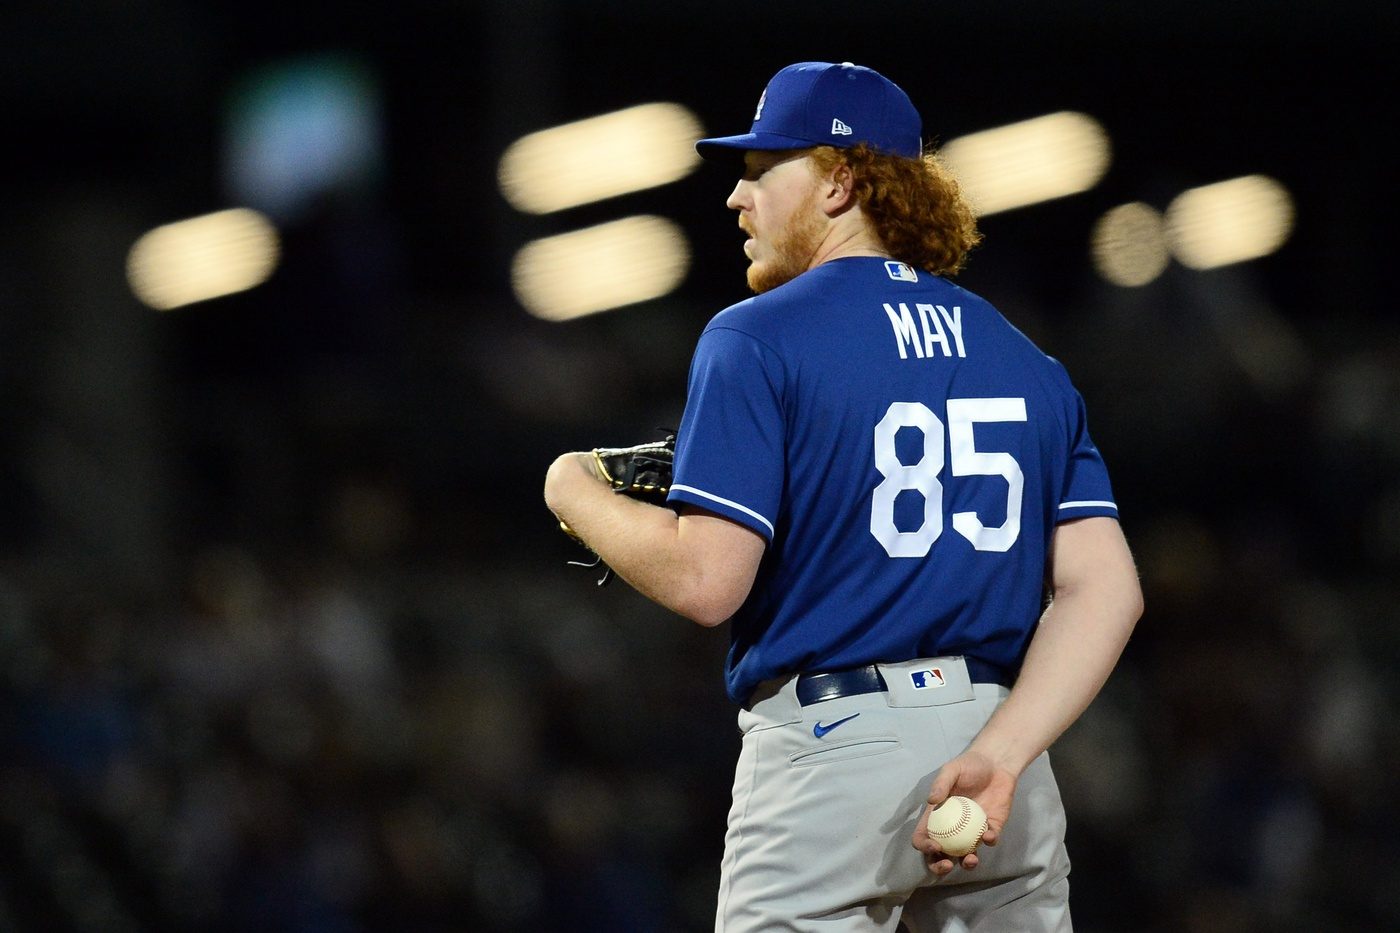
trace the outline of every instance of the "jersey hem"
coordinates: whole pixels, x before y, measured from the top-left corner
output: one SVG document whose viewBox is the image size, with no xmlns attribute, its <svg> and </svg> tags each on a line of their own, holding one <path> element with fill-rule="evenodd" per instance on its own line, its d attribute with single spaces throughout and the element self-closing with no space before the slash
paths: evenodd
<svg viewBox="0 0 1400 933">
<path fill-rule="evenodd" d="M 681 501 L 704 508 L 732 519 L 759 533 L 771 544 L 774 534 L 773 524 L 762 515 L 738 503 L 693 487 L 679 484 L 671 484 L 668 502 Z"/>
<path fill-rule="evenodd" d="M 1059 523 L 1085 517 L 1106 517 L 1119 518 L 1119 513 L 1116 504 L 1112 502 L 1102 501 L 1073 501 L 1060 504 L 1055 522 Z"/>
</svg>

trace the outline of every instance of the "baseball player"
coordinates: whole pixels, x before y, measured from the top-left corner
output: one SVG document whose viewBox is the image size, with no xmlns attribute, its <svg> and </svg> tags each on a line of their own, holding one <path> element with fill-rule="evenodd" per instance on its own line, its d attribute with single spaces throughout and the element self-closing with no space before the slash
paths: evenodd
<svg viewBox="0 0 1400 933">
<path fill-rule="evenodd" d="M 753 297 L 718 313 L 704 330 L 694 354 L 666 508 L 614 494 L 594 456 L 566 453 L 552 464 L 544 485 L 548 507 L 624 579 L 649 598 L 707 627 L 730 623 L 727 685 L 743 735 L 721 870 L 716 930 L 1017 930 L 1070 930 L 1064 812 L 1045 750 L 1097 695 L 1141 614 L 1141 594 L 1103 460 L 1089 436 L 1083 403 L 1062 366 L 1036 348 L 984 299 L 950 282 L 978 238 L 972 213 L 936 157 L 923 153 L 921 118 L 902 89 L 868 67 L 806 61 L 779 70 L 762 93 L 749 133 L 698 141 L 702 156 L 728 162 L 740 177 L 726 204 L 738 212 Z M 982 848 L 958 859 L 945 855 L 926 833 L 927 812 L 953 793 L 977 799 L 989 817 Z"/>
</svg>

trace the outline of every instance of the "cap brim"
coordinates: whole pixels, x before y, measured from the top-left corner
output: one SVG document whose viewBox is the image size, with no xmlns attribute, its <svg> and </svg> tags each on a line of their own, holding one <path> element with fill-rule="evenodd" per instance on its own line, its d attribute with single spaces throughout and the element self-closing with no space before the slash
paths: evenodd
<svg viewBox="0 0 1400 933">
<path fill-rule="evenodd" d="M 749 133 L 741 135 L 701 139 L 694 144 L 699 155 L 707 159 L 728 159 L 749 150 L 770 151 L 794 150 L 814 147 L 819 144 L 810 140 L 772 133 Z"/>
</svg>

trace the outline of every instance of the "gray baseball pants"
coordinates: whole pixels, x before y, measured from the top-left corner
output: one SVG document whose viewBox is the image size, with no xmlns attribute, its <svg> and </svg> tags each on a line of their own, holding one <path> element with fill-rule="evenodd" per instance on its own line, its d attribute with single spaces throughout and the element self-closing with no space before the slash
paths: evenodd
<svg viewBox="0 0 1400 933">
<path fill-rule="evenodd" d="M 997 846 L 979 848 L 980 866 L 971 872 L 959 868 L 941 881 L 929 872 L 910 842 L 937 768 L 965 749 L 1010 691 L 995 684 L 971 684 L 961 658 L 934 658 L 879 666 L 889 691 L 835 698 L 803 707 L 797 702 L 795 677 L 763 684 L 739 718 L 742 740 L 725 843 L 716 920 L 716 933 L 763 931 L 889 931 L 1069 931 L 1068 885 L 1069 861 L 1064 845 L 1065 813 L 1047 755 L 1040 756 L 1021 776 L 1012 814 Z M 942 675 L 936 680 L 916 672 L 936 669 Z"/>
</svg>

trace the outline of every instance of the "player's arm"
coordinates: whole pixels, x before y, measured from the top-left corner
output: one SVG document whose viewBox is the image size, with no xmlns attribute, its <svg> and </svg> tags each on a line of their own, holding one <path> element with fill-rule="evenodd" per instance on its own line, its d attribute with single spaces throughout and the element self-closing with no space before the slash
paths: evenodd
<svg viewBox="0 0 1400 933">
<path fill-rule="evenodd" d="M 1024 664 L 1011 695 L 971 745 L 1002 768 L 1019 774 L 1074 722 L 1096 696 L 1114 668 L 1144 607 L 1137 571 L 1118 522 L 1114 518 L 1096 517 L 1061 523 L 1053 536 L 1050 554 L 1051 600 L 1030 643 Z"/>
<path fill-rule="evenodd" d="M 547 506 L 592 548 L 616 573 L 644 595 L 663 606 L 702 625 L 715 626 L 729 619 L 744 601 L 752 587 L 766 544 L 764 538 L 748 528 L 703 510 L 687 506 L 679 516 L 671 510 L 618 495 L 594 472 L 594 458 L 588 453 L 568 453 L 556 459 L 546 475 L 545 496 Z"/>
<path fill-rule="evenodd" d="M 954 793 L 976 798 L 988 814 L 989 829 L 983 840 L 992 846 L 1010 814 L 1016 783 L 1021 773 L 1075 721 L 1097 695 L 1116 664 L 1144 607 L 1135 564 L 1118 522 L 1114 518 L 1094 517 L 1062 523 L 1053 535 L 1049 563 L 1052 598 L 1031 641 L 1020 675 L 1011 694 L 964 752 L 941 769 L 930 790 L 929 801 L 934 805 Z M 924 852 L 931 869 L 943 875 L 954 866 L 929 843 L 925 831 L 927 811 L 914 836 L 915 847 Z M 963 858 L 963 867 L 976 867 L 976 854 Z"/>
</svg>

